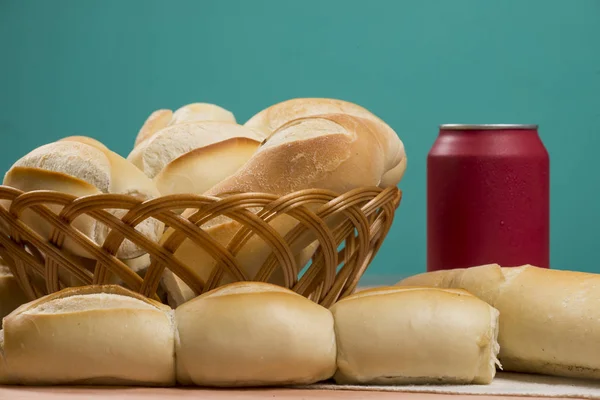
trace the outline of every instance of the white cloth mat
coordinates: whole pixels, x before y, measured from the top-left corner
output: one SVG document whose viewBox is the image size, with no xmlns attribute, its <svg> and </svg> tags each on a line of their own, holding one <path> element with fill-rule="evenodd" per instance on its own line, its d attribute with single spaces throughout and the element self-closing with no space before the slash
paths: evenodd
<svg viewBox="0 0 600 400">
<path fill-rule="evenodd" d="M 454 394 L 475 395 L 529 396 L 575 398 L 600 399 L 600 381 L 589 381 L 536 375 L 507 373 L 502 372 L 497 374 L 493 382 L 489 385 L 412 385 L 390 386 L 370 386 L 348 385 L 322 384 L 311 385 L 306 387 L 312 389 L 341 390 L 372 391 Z"/>
</svg>

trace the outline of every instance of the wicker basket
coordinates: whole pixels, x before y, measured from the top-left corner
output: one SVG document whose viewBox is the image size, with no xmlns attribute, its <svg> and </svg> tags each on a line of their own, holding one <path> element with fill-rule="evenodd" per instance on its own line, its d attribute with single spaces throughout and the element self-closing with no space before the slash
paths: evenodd
<svg viewBox="0 0 600 400">
<path fill-rule="evenodd" d="M 236 194 L 223 199 L 194 195 L 172 195 L 143 202 L 132 196 L 103 194 L 77 198 L 69 194 L 47 191 L 22 192 L 10 187 L 0 186 L 0 198 L 10 209 L 0 207 L 0 255 L 9 266 L 28 296 L 33 299 L 66 287 L 64 276 L 70 276 L 85 284 L 103 284 L 116 275 L 125 286 L 148 297 L 158 298 L 157 292 L 164 269 L 169 269 L 198 294 L 219 286 L 225 273 L 235 281 L 267 281 L 275 268 L 282 268 L 286 287 L 327 307 L 353 292 L 360 278 L 378 251 L 391 226 L 395 212 L 401 201 L 401 191 L 394 187 L 384 189 L 373 187 L 356 189 L 340 195 L 324 190 L 303 190 L 283 196 L 257 193 Z M 218 262 L 207 282 L 199 280 L 173 254 L 185 238 L 189 238 L 209 252 Z M 271 246 L 272 252 L 255 277 L 246 276 L 236 261 L 235 255 L 253 234 L 258 235 Z M 241 223 L 243 227 L 225 249 L 198 226 L 220 215 L 224 215 Z M 125 238 L 142 248 L 150 255 L 152 262 L 143 277 L 132 271 L 125 263 L 114 256 Z M 320 244 L 308 266 L 296 265 L 289 246 L 307 230 L 312 230 Z M 110 227 L 111 232 L 101 247 L 69 224 L 83 213 Z M 135 229 L 136 225 L 152 216 L 177 231 L 168 241 L 158 244 L 149 240 Z M 51 224 L 53 231 L 48 241 L 27 226 L 19 217 L 28 208 Z M 71 253 L 61 248 L 67 236 L 93 255 L 93 268 L 83 267 Z M 286 214 L 302 222 L 282 238 L 267 222 L 282 214 Z M 336 215 L 344 221 L 331 230 L 322 219 Z M 185 208 L 198 209 L 191 217 L 184 218 L 176 211 Z M 120 220 L 105 209 L 124 209 L 127 213 Z M 48 203 L 64 206 L 59 215 L 47 208 Z"/>
</svg>

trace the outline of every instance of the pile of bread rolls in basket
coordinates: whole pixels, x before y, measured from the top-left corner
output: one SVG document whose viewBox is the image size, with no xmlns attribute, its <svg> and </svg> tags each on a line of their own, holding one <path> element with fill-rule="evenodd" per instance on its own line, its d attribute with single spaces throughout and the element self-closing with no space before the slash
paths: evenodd
<svg viewBox="0 0 600 400">
<path fill-rule="evenodd" d="M 162 285 L 164 299 L 162 303 L 133 292 L 119 285 L 83 286 L 71 281 L 73 286 L 29 302 L 7 267 L 0 268 L 0 311 L 4 317 L 0 340 L 0 383 L 27 385 L 113 385 L 239 387 L 304 385 L 331 380 L 339 384 L 490 384 L 499 368 L 511 371 L 600 379 L 600 278 L 593 274 L 541 269 L 531 266 L 504 268 L 496 264 L 416 275 L 391 286 L 363 290 L 339 300 L 328 309 L 276 283 L 230 282 L 199 296 L 174 275 L 164 274 Z M 5 176 L 4 184 L 26 192 L 34 190 L 57 190 L 79 196 L 100 193 L 132 194 L 148 200 L 166 194 L 192 193 L 216 196 L 236 191 L 284 194 L 307 188 L 322 188 L 340 193 L 357 187 L 398 185 L 407 166 L 403 142 L 385 122 L 357 104 L 331 99 L 291 99 L 265 109 L 240 126 L 231 112 L 212 104 L 194 102 L 175 111 L 155 110 L 142 126 L 130 155 L 124 159 L 93 138 L 73 136 L 39 147 L 17 161 Z M 181 246 L 177 255 L 191 265 L 202 279 L 207 279 L 214 264 L 202 261 L 208 256 L 195 246 Z M 124 242 L 116 254 L 138 272 L 149 262 L 132 243 Z M 100 245 L 108 233 L 101 227 L 83 221 L 76 227 Z M 165 227 L 149 219 L 136 228 L 151 240 L 160 240 Z M 251 273 L 266 255 L 257 248 L 240 261 Z M 221 220 L 206 229 L 213 236 L 232 237 L 232 231 Z M 48 227 L 33 217 L 26 223 L 41 235 L 48 235 Z M 65 242 L 63 247 L 84 259 L 86 255 L 75 243 Z"/>
</svg>

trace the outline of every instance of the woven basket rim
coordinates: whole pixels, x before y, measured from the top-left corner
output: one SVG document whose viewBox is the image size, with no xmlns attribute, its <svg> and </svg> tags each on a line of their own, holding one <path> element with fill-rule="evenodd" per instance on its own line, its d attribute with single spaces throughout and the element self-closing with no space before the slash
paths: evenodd
<svg viewBox="0 0 600 400">
<path fill-rule="evenodd" d="M 231 281 L 247 280 L 270 281 L 281 274 L 281 282 L 275 282 L 324 305 L 329 305 L 353 292 L 360 278 L 379 249 L 390 228 L 402 198 L 402 191 L 397 187 L 368 187 L 356 188 L 340 194 L 325 189 L 306 189 L 283 195 L 256 192 L 234 193 L 218 196 L 187 194 L 168 195 L 146 200 L 131 195 L 102 193 L 79 197 L 66 193 L 49 190 L 22 191 L 0 184 L 0 231 L 0 255 L 6 262 L 28 296 L 33 299 L 68 286 L 65 276 L 85 285 L 107 284 L 117 276 L 123 286 L 149 297 L 159 298 L 158 293 L 165 271 L 172 273 L 197 295 Z M 183 242 L 193 243 L 215 260 L 210 275 L 202 278 L 197 270 L 179 260 L 178 251 Z M 151 261 L 143 277 L 130 269 L 121 257 L 116 257 L 124 246 L 130 246 L 150 256 Z M 219 218 L 224 218 L 239 226 L 228 242 L 220 243 L 206 226 Z M 250 273 L 244 259 L 245 244 L 261 241 L 257 251 L 266 255 L 257 271 Z M 96 226 L 107 226 L 107 235 L 102 243 L 97 243 L 74 226 L 85 220 Z M 151 224 L 155 222 L 169 227 L 171 234 L 157 242 L 150 239 L 140 230 L 144 223 Z M 299 254 L 306 249 L 305 242 L 316 246 L 308 264 L 297 265 Z M 273 222 L 286 221 L 285 230 L 274 229 Z M 93 267 L 77 265 L 82 259 L 89 260 Z M 181 215 L 182 209 L 197 211 Z"/>
</svg>

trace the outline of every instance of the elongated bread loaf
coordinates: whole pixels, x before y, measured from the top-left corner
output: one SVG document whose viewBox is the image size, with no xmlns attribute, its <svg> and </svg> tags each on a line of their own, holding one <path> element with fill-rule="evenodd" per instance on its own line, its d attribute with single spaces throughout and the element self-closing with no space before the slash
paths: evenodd
<svg viewBox="0 0 600 400">
<path fill-rule="evenodd" d="M 236 123 L 235 117 L 233 113 L 217 105 L 208 103 L 192 103 L 181 107 L 174 112 L 169 125 L 173 125 L 185 122 L 210 121 L 218 121 Z"/>
<path fill-rule="evenodd" d="M 245 126 L 261 131 L 266 135 L 270 135 L 284 125 L 294 120 L 307 117 L 330 114 L 344 114 L 369 120 L 378 127 L 386 149 L 386 164 L 387 162 L 386 172 L 381 179 L 380 185 L 384 187 L 396 185 L 401 179 L 405 171 L 407 161 L 404 146 L 393 129 L 373 113 L 363 107 L 353 103 L 337 99 L 321 98 L 295 98 L 278 103 L 267 108 L 256 114 L 246 122 Z"/>
<path fill-rule="evenodd" d="M 223 197 L 233 193 L 248 192 L 263 192 L 281 195 L 304 189 L 319 188 L 341 193 L 360 187 L 381 185 L 383 176 L 390 170 L 398 166 L 390 161 L 402 162 L 394 158 L 400 140 L 394 133 L 395 145 L 389 145 L 390 137 L 386 129 L 372 121 L 343 114 L 334 114 L 323 116 L 305 118 L 293 121 L 278 129 L 238 171 L 209 190 L 205 194 Z M 185 240 L 175 253 L 178 258 L 193 269 L 198 279 L 207 280 L 216 263 L 209 254 L 190 240 Z M 249 277 L 254 277 L 271 252 L 271 248 L 259 237 L 254 235 L 237 254 L 237 260 Z M 216 241 L 226 246 L 241 227 L 238 223 L 226 218 L 217 218 L 202 226 Z M 297 220 L 286 216 L 279 216 L 270 223 L 282 237 L 298 224 Z M 297 255 L 316 239 L 310 234 L 294 245 L 292 252 Z M 180 289 L 182 285 L 172 285 L 169 290 L 181 292 L 171 297 L 189 299 Z M 277 270 L 269 282 L 283 284 L 281 271 Z M 167 241 L 173 231 L 168 229 L 161 241 Z M 182 216 L 189 216 L 195 210 L 187 210 Z M 335 225 L 335 218 L 327 223 Z M 310 258 L 310 253 L 303 261 Z M 399 182 L 389 182 L 394 185 Z"/>
<path fill-rule="evenodd" d="M 287 385 L 292 384 L 308 384 L 331 378 L 335 371 L 336 346 L 332 315 L 329 310 L 287 289 L 263 283 L 249 282 L 226 285 L 198 297 L 178 308 L 175 313 L 179 334 L 176 350 L 178 382 L 184 385 L 215 386 L 223 387 Z"/>
<path fill-rule="evenodd" d="M 168 125 L 171 121 L 174 113 L 170 110 L 164 109 L 160 109 L 151 113 L 142 126 L 136 137 L 135 142 L 135 147 L 136 147 L 153 136 L 157 132 Z"/>
<path fill-rule="evenodd" d="M 175 384 L 175 367 L 174 362 L 175 330 L 171 308 L 117 286 L 88 287 L 66 289 L 21 306 L 4 319 L 4 339 L 2 352 L 6 369 L 5 381 L 16 384 L 39 385 L 72 384 L 169 386 Z"/>
<path fill-rule="evenodd" d="M 465 289 L 489 303 L 500 311 L 500 360 L 505 370 L 512 371 L 581 378 L 600 379 L 600 323 L 600 275 L 587 273 L 544 269 L 528 265 L 517 267 L 502 268 L 494 264 L 464 269 L 458 269 L 420 274 L 401 281 L 398 285 L 422 285 Z"/>
<path fill-rule="evenodd" d="M 463 290 L 424 288 L 419 287 L 382 287 L 359 292 L 343 299 L 331 307 L 334 318 L 337 344 L 337 372 L 334 379 L 341 384 L 393 384 L 465 383 L 489 384 L 495 376 L 498 350 L 497 336 L 498 332 L 498 311 L 481 300 Z"/>
<path fill-rule="evenodd" d="M 151 113 L 142 126 L 135 140 L 135 147 L 136 147 L 151 137 L 156 133 L 167 126 L 185 122 L 206 121 L 211 121 L 236 122 L 235 116 L 229 111 L 217 105 L 206 103 L 193 103 L 182 106 L 174 112 L 167 109 L 160 109 Z"/>
<path fill-rule="evenodd" d="M 170 110 L 158 110 L 152 113 L 147 119 L 140 130 L 136 138 L 134 148 L 127 158 L 131 162 L 145 172 L 144 161 L 144 156 L 146 148 L 155 134 L 170 126 L 186 123 L 213 121 L 236 124 L 235 116 L 229 111 L 216 105 L 207 103 L 193 103 L 184 106 L 175 111 L 174 113 Z M 172 142 L 165 150 L 167 152 L 178 152 L 182 154 L 193 148 L 188 145 L 185 137 L 179 137 L 184 147 L 178 148 L 176 143 L 175 148 L 171 147 Z M 186 147 L 187 151 L 183 151 Z"/>
<path fill-rule="evenodd" d="M 57 142 L 41 146 L 23 157 L 14 164 L 4 177 L 4 184 L 26 192 L 34 190 L 53 190 L 79 196 L 83 196 L 102 193 L 125 194 L 136 196 L 143 200 L 155 198 L 160 195 L 152 181 L 129 162 L 93 139 L 84 137 L 69 137 Z M 87 216 L 83 215 L 76 219 L 72 225 L 98 244 L 102 244 L 109 232 L 108 227 Z M 50 238 L 52 226 L 29 209 L 22 214 L 22 219 L 25 223 L 44 237 Z M 158 241 L 164 228 L 163 224 L 154 219 L 148 219 L 139 224 L 136 229 L 151 240 Z M 132 258 L 142 255 L 144 251 L 126 239 L 116 255 L 121 258 Z M 79 256 L 88 257 L 87 252 L 67 237 L 63 247 Z M 108 210 L 119 217 L 125 214 L 125 210 Z M 47 205 L 52 210 L 58 213 L 63 207 L 56 205 Z"/>
<path fill-rule="evenodd" d="M 180 123 L 169 126 L 154 134 L 144 145 L 143 149 L 135 148 L 136 156 L 132 157 L 148 177 L 152 178 L 163 195 L 182 193 L 190 193 L 201 194 L 238 170 L 255 152 L 264 138 L 253 130 L 234 123 L 214 121 Z"/>
</svg>

